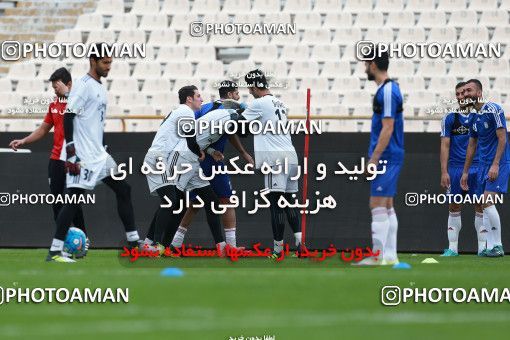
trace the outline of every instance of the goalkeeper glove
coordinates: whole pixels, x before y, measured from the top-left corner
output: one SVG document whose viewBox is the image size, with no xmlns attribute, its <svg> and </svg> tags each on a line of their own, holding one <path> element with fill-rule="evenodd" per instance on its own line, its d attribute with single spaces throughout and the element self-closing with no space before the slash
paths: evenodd
<svg viewBox="0 0 510 340">
<path fill-rule="evenodd" d="M 66 155 L 67 153 L 65 166 L 66 172 L 73 176 L 76 176 L 80 174 L 80 163 L 79 165 L 80 160 L 78 156 L 76 155 L 76 151 L 74 146 L 74 142 L 73 142 L 66 144 Z"/>
</svg>

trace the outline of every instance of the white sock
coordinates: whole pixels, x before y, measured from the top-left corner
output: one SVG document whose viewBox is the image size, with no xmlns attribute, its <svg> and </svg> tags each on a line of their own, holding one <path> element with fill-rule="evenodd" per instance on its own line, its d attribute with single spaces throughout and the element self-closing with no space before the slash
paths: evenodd
<svg viewBox="0 0 510 340">
<path fill-rule="evenodd" d="M 229 246 L 234 247 L 236 247 L 236 229 L 235 227 L 233 228 L 225 229 L 225 236 L 226 242 Z"/>
<path fill-rule="evenodd" d="M 487 232 L 486 235 L 486 245 L 489 250 L 493 248 L 494 246 L 494 241 L 493 236 L 491 230 L 491 225 L 489 216 L 484 207 L 483 220 L 483 225 L 485 228 Z"/>
<path fill-rule="evenodd" d="M 449 249 L 455 252 L 458 252 L 458 240 L 460 231 L 462 227 L 461 218 L 461 213 L 459 212 L 451 212 L 449 213 L 448 222 L 448 231 Z"/>
<path fill-rule="evenodd" d="M 393 261 L 397 260 L 397 241 L 398 221 L 396 213 L 393 207 L 389 209 L 387 209 L 389 222 L 389 226 L 385 249 L 384 254 L 384 259 L 388 260 Z"/>
<path fill-rule="evenodd" d="M 501 225 L 499 213 L 494 205 L 492 205 L 484 209 L 484 223 L 485 221 L 485 215 L 487 214 L 490 224 L 489 234 L 487 239 L 488 243 L 487 245 L 488 249 L 492 249 L 493 247 L 498 245 L 502 245 L 501 236 Z M 491 241 L 492 245 L 489 244 L 489 240 Z"/>
<path fill-rule="evenodd" d="M 375 254 L 375 252 L 380 251 L 379 256 L 382 257 L 384 256 L 385 247 L 389 229 L 390 225 L 388 213 L 386 207 L 378 207 L 373 209 L 372 210 L 372 221 L 371 225 L 372 233 L 372 239 L 373 245 L 372 250 Z"/>
<path fill-rule="evenodd" d="M 177 248 L 181 247 L 186 233 L 187 231 L 187 229 L 181 226 L 179 226 L 175 234 L 171 243 L 172 245 L 173 246 Z"/>
<path fill-rule="evenodd" d="M 226 242 L 224 241 L 221 242 L 217 244 L 216 243 L 217 249 L 219 246 L 220 251 L 223 252 L 226 246 Z"/>
<path fill-rule="evenodd" d="M 279 241 L 274 240 L 274 252 L 279 253 L 283 250 L 283 240 Z"/>
<path fill-rule="evenodd" d="M 478 242 L 478 253 L 479 253 L 485 249 L 486 249 L 487 235 L 487 231 L 485 227 L 483 225 L 483 213 L 480 213 L 476 212 L 475 214 L 475 218 L 474 223 L 477 234 Z"/>
<path fill-rule="evenodd" d="M 57 239 L 54 238 L 52 241 L 51 248 L 50 246 L 50 251 L 63 251 L 64 241 Z"/>
<path fill-rule="evenodd" d="M 298 246 L 301 244 L 302 236 L 302 232 L 296 232 L 295 234 L 294 232 L 295 240 L 295 245 Z"/>
<path fill-rule="evenodd" d="M 136 230 L 134 231 L 126 232 L 127 241 L 130 242 L 138 241 L 140 239 L 137 231 Z"/>
<path fill-rule="evenodd" d="M 144 241 L 145 245 L 146 244 L 152 245 L 154 241 L 146 237 Z"/>
</svg>

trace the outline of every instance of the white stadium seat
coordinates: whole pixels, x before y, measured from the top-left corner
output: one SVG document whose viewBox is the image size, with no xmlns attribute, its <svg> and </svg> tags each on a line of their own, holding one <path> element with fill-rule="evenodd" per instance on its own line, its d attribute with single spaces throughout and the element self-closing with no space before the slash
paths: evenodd
<svg viewBox="0 0 510 340">
<path fill-rule="evenodd" d="M 242 12 L 250 12 L 251 10 L 251 5 L 250 0 L 225 0 L 222 11 L 225 13 L 234 14 Z"/>
<path fill-rule="evenodd" d="M 123 132 L 123 130 L 122 123 L 120 119 L 105 119 L 104 123 L 104 127 L 105 131 L 110 132 Z M 114 108 L 113 108 L 109 106 L 107 108 L 107 116 L 112 115 L 119 115 L 118 111 L 122 109 L 118 106 L 114 106 Z"/>
<path fill-rule="evenodd" d="M 494 42 L 499 42 L 510 44 L 510 28 L 507 24 L 507 26 L 498 26 L 495 28 L 493 36 L 491 41 Z"/>
<path fill-rule="evenodd" d="M 135 14 L 128 14 L 120 13 L 118 14 L 114 14 L 111 19 L 108 28 L 108 30 L 114 30 L 118 31 L 122 30 L 135 29 L 137 28 L 137 18 Z"/>
<path fill-rule="evenodd" d="M 396 41 L 399 42 L 403 43 L 412 42 L 424 42 L 425 40 L 425 32 L 424 28 L 420 27 L 407 27 L 405 28 L 400 28 L 399 32 L 398 32 Z"/>
<path fill-rule="evenodd" d="M 414 27 L 415 25 L 415 18 L 413 13 L 411 12 L 400 11 L 396 12 L 390 12 L 387 19 L 386 26 L 391 27 Z"/>
<path fill-rule="evenodd" d="M 0 107 L 5 107 L 3 108 L 12 107 L 19 107 L 23 106 L 22 97 L 23 96 L 19 93 L 15 92 L 0 92 Z"/>
<path fill-rule="evenodd" d="M 99 0 L 96 7 L 95 12 L 96 13 L 111 15 L 120 13 L 124 13 L 124 1 L 122 0 Z"/>
<path fill-rule="evenodd" d="M 95 43 L 100 42 L 104 42 L 110 44 L 115 42 L 115 32 L 111 30 L 107 30 L 101 29 L 103 30 L 90 30 L 87 40 L 87 44 Z"/>
<path fill-rule="evenodd" d="M 420 62 L 417 73 L 417 75 L 421 75 L 427 77 L 440 76 L 444 76 L 446 73 L 446 64 L 444 60 L 438 59 L 421 59 Z"/>
<path fill-rule="evenodd" d="M 446 16 L 445 12 L 435 11 L 425 11 L 421 13 L 416 26 L 419 27 L 427 28 L 432 27 L 444 27 L 446 24 Z"/>
<path fill-rule="evenodd" d="M 204 16 L 202 21 L 208 23 L 222 23 L 229 22 L 229 13 L 213 11 L 214 12 L 206 13 Z"/>
<path fill-rule="evenodd" d="M 494 89 L 506 90 L 510 89 L 510 76 L 506 75 L 502 75 L 498 77 L 495 80 L 493 85 Z M 509 98 L 510 100 L 510 96 L 507 91 L 507 103 L 510 103 Z"/>
<path fill-rule="evenodd" d="M 483 62 L 480 74 L 491 77 L 495 77 L 503 75 L 508 75 L 510 71 L 509 66 L 509 61 L 505 59 L 487 59 Z"/>
<path fill-rule="evenodd" d="M 191 78 L 192 76 L 192 65 L 188 62 L 183 61 L 179 62 L 180 61 L 175 61 L 173 62 L 168 62 L 165 66 L 164 70 L 163 77 L 168 78 Z"/>
<path fill-rule="evenodd" d="M 418 91 L 414 92 L 411 92 L 408 97 L 406 103 L 407 104 L 415 106 L 419 106 L 432 105 L 436 103 L 436 98 L 435 94 L 428 91 Z"/>
<path fill-rule="evenodd" d="M 328 89 L 328 81 L 326 78 L 318 77 L 310 77 L 308 78 L 304 78 L 302 79 L 300 84 L 299 89 L 303 91 L 309 88 L 313 91 L 327 91 Z"/>
<path fill-rule="evenodd" d="M 352 19 L 352 14 L 348 12 L 328 12 L 326 15 L 325 20 L 323 24 L 323 28 L 335 29 L 344 28 L 352 28 L 353 18 Z"/>
<path fill-rule="evenodd" d="M 109 77 L 114 78 L 126 78 L 130 77 L 130 67 L 128 61 L 117 60 L 114 62 L 112 62 L 111 67 L 109 74 Z"/>
<path fill-rule="evenodd" d="M 317 107 L 318 111 L 317 114 L 322 115 L 337 115 L 339 116 L 344 115 L 348 115 L 348 108 L 342 105 L 336 104 L 332 104 L 330 105 L 322 105 Z M 312 115 L 315 112 L 311 112 Z"/>
<path fill-rule="evenodd" d="M 394 38 L 392 29 L 387 27 L 381 27 L 379 28 L 368 28 L 368 29 L 365 36 L 365 40 L 377 41 L 378 42 L 393 42 Z"/>
<path fill-rule="evenodd" d="M 315 5 L 313 10 L 320 13 L 332 14 L 333 13 L 338 13 L 341 11 L 342 5 L 342 0 L 316 0 Z"/>
<path fill-rule="evenodd" d="M 480 27 L 489 26 L 503 26 L 508 25 L 509 15 L 508 11 L 496 10 L 484 10 L 482 12 L 479 24 Z"/>
<path fill-rule="evenodd" d="M 333 104 L 338 105 L 339 103 L 339 97 L 338 93 L 327 91 L 320 91 L 316 90 L 313 88 L 311 88 L 311 102 L 317 103 L 315 104 L 323 106 Z"/>
<path fill-rule="evenodd" d="M 104 22 L 103 17 L 101 14 L 93 13 L 85 13 L 87 14 L 82 14 L 79 16 L 75 26 L 75 29 L 80 29 L 78 30 L 86 31 L 90 30 L 91 27 L 98 29 L 103 28 L 104 26 Z"/>
<path fill-rule="evenodd" d="M 12 83 L 11 79 L 7 78 L 0 78 L 0 93 L 8 93 L 12 91 L 13 89 Z"/>
<path fill-rule="evenodd" d="M 146 119 L 142 120 L 127 120 L 126 123 L 126 132 L 148 132 L 157 131 L 158 128 L 161 123 L 160 121 L 151 119 Z"/>
<path fill-rule="evenodd" d="M 466 9 L 467 5 L 466 4 L 466 0 L 442 0 L 438 2 L 438 5 L 437 10 L 440 11 L 453 11 Z"/>
<path fill-rule="evenodd" d="M 54 39 L 55 42 L 80 43 L 82 43 L 82 34 L 80 30 L 70 29 L 65 29 L 57 32 Z"/>
<path fill-rule="evenodd" d="M 193 6 L 191 10 L 192 13 L 200 14 L 213 13 L 219 11 L 220 5 L 220 1 L 218 0 L 196 0 L 194 1 L 193 2 Z"/>
<path fill-rule="evenodd" d="M 282 48 L 281 54 L 279 59 L 281 60 L 288 61 L 305 61 L 310 60 L 310 58 L 309 47 L 305 45 L 287 45 Z"/>
<path fill-rule="evenodd" d="M 362 40 L 362 33 L 360 28 L 356 27 L 351 27 L 353 28 L 342 28 L 335 30 L 334 38 L 332 43 L 335 44 L 345 45 L 353 43 L 357 43 L 355 42 Z"/>
<path fill-rule="evenodd" d="M 375 11 L 386 12 L 397 12 L 402 11 L 404 7 L 404 3 L 403 0 L 378 0 L 376 3 L 375 10 L 374 8 Z"/>
<path fill-rule="evenodd" d="M 476 26 L 477 24 L 477 14 L 475 11 L 465 10 L 457 11 L 453 11 L 448 22 L 448 26 L 461 27 Z"/>
<path fill-rule="evenodd" d="M 186 60 L 194 62 L 206 61 L 210 61 L 215 60 L 216 52 L 214 47 L 212 46 L 191 46 L 188 48 L 188 52 L 186 56 Z"/>
<path fill-rule="evenodd" d="M 18 79 L 31 79 L 35 78 L 36 74 L 36 70 L 35 63 L 27 61 L 22 61 L 24 62 L 17 62 L 10 65 L 9 70 L 7 76 L 7 78 Z"/>
<path fill-rule="evenodd" d="M 71 74 L 75 77 L 80 77 L 87 73 L 89 71 L 90 65 L 88 61 L 86 60 L 79 60 L 81 61 L 77 61 L 73 62 L 70 70 Z"/>
<path fill-rule="evenodd" d="M 358 77 L 345 77 L 343 78 L 336 78 L 334 79 L 331 91 L 336 92 L 341 92 L 339 93 L 352 89 L 360 89 L 360 81 Z"/>
<path fill-rule="evenodd" d="M 354 91 L 348 91 L 344 93 L 343 92 L 343 96 L 342 103 L 341 104 L 349 107 L 353 107 L 362 105 L 366 105 L 366 103 L 371 103 L 372 99 L 371 95 L 366 91 L 360 90 L 356 90 Z"/>
<path fill-rule="evenodd" d="M 457 35 L 456 31 L 454 27 L 432 27 L 430 31 L 429 36 L 427 40 L 429 42 L 439 43 L 456 42 L 457 40 Z"/>
<path fill-rule="evenodd" d="M 383 14 L 379 12 L 358 12 L 355 24 L 357 27 L 366 28 L 377 28 L 383 26 L 384 21 L 383 16 Z"/>
<path fill-rule="evenodd" d="M 162 29 L 167 29 L 168 27 L 168 19 L 167 15 L 161 14 L 157 13 L 159 14 L 144 14 L 140 22 L 139 29 L 148 31 Z"/>
<path fill-rule="evenodd" d="M 335 61 L 340 59 L 340 49 L 338 45 L 326 44 L 324 45 L 315 45 L 313 48 L 311 58 L 313 60 L 320 61 L 318 62 L 325 61 Z"/>
<path fill-rule="evenodd" d="M 489 33 L 487 27 L 482 27 L 478 26 L 476 27 L 466 27 L 462 28 L 462 31 L 459 38 L 459 41 L 468 42 L 474 42 L 487 43 L 489 40 Z"/>
<path fill-rule="evenodd" d="M 179 30 L 184 32 L 188 32 L 191 23 L 197 21 L 198 21 L 198 15 L 195 13 L 175 13 L 172 17 L 170 27 L 171 28 L 175 30 Z"/>
<path fill-rule="evenodd" d="M 436 77 L 432 77 L 428 88 L 429 91 L 438 93 L 442 92 L 443 93 L 447 92 L 454 93 L 455 91 L 455 87 L 458 82 L 455 76 L 436 76 Z"/>
<path fill-rule="evenodd" d="M 182 46 L 177 46 L 179 45 L 171 46 L 165 45 L 160 47 L 157 53 L 156 59 L 159 61 L 164 62 L 170 62 L 182 60 L 185 58 L 185 48 Z"/>
<path fill-rule="evenodd" d="M 423 77 L 419 76 L 402 76 L 398 77 L 397 82 L 398 83 L 400 88 L 403 93 L 409 93 L 417 91 L 424 91 L 425 89 L 425 82 Z"/>
<path fill-rule="evenodd" d="M 160 11 L 161 14 L 169 14 L 173 15 L 178 14 L 184 14 L 189 12 L 190 10 L 190 2 L 187 0 L 164 0 Z"/>
<path fill-rule="evenodd" d="M 409 11 L 419 12 L 426 11 L 430 11 L 434 10 L 435 6 L 435 0 L 407 0 L 406 10 Z"/>
<path fill-rule="evenodd" d="M 252 24 L 261 22 L 261 19 L 259 13 L 250 12 L 248 13 L 236 13 L 233 22 L 238 23 L 248 23 Z"/>
<path fill-rule="evenodd" d="M 262 13 L 279 12 L 280 10 L 280 1 L 278 0 L 254 0 L 253 4 L 252 13 Z"/>
<path fill-rule="evenodd" d="M 109 90 L 113 93 L 116 94 L 120 94 L 128 92 L 136 92 L 139 90 L 138 87 L 138 83 L 136 79 L 132 78 L 117 78 L 112 80 Z"/>
<path fill-rule="evenodd" d="M 195 78 L 200 78 L 204 79 L 212 77 L 222 77 L 224 73 L 223 63 L 220 61 L 215 60 L 213 61 L 202 61 L 198 63 L 195 74 Z"/>
<path fill-rule="evenodd" d="M 44 83 L 43 79 L 19 79 L 16 88 L 16 92 L 17 92 L 23 95 L 27 95 L 40 94 L 44 92 L 46 87 L 45 83 Z"/>
<path fill-rule="evenodd" d="M 262 20 L 262 22 L 267 23 L 289 23 L 291 22 L 291 18 L 290 13 L 279 12 L 275 12 L 273 13 L 265 13 L 265 17 Z"/>
<path fill-rule="evenodd" d="M 151 105 L 138 105 L 134 106 L 128 106 L 129 114 L 134 115 L 149 115 L 151 116 L 156 115 L 156 108 Z M 159 125 L 160 125 L 158 121 L 156 120 L 151 119 L 149 120 L 141 120 L 144 121 L 149 121 L 153 124 L 151 129 L 147 131 L 156 131 Z"/>
<path fill-rule="evenodd" d="M 38 73 L 37 78 L 45 80 L 48 80 L 52 73 L 56 70 L 62 67 L 66 67 L 67 68 L 65 64 L 61 62 L 57 61 L 48 60 L 41 64 L 41 66 L 39 69 Z"/>
<path fill-rule="evenodd" d="M 157 62 L 152 61 L 150 62 L 138 62 L 135 67 L 132 77 L 136 78 L 137 79 L 159 79 L 161 76 L 161 65 Z"/>
<path fill-rule="evenodd" d="M 283 12 L 294 13 L 306 13 L 312 11 L 311 0 L 294 0 L 292 1 L 286 1 L 283 10 Z"/>
<path fill-rule="evenodd" d="M 456 59 L 452 60 L 452 63 L 448 75 L 463 78 L 470 76 L 477 76 L 479 73 L 479 63 L 477 60 L 464 58 L 462 59 Z"/>
<path fill-rule="evenodd" d="M 191 36 L 188 31 L 183 31 L 180 37 L 178 44 L 184 46 L 199 46 L 206 45 L 207 43 L 207 37 L 208 36 L 204 35 L 197 37 Z"/>
<path fill-rule="evenodd" d="M 295 15 L 294 22 L 298 28 L 298 29 L 302 30 L 303 29 L 312 29 L 321 28 L 321 17 L 319 13 L 315 12 L 307 12 L 305 13 L 298 13 Z"/>
<path fill-rule="evenodd" d="M 274 45 L 265 45 L 260 46 L 253 46 L 250 53 L 250 59 L 251 59 L 255 61 L 264 61 L 268 60 L 268 61 L 277 59 L 278 57 L 278 51 L 276 46 Z"/>
<path fill-rule="evenodd" d="M 208 43 L 210 46 L 225 47 L 236 46 L 239 39 L 237 35 L 233 34 L 225 35 L 227 34 L 212 34 Z"/>
<path fill-rule="evenodd" d="M 278 34 L 274 35 L 271 35 L 271 44 L 280 45 L 278 46 L 289 45 L 295 45 L 299 44 L 299 35 L 297 34 Z"/>
<path fill-rule="evenodd" d="M 150 104 L 157 109 L 161 111 L 161 113 L 165 115 L 170 112 L 172 108 L 178 106 L 179 102 L 177 91 L 173 92 L 160 92 L 151 94 Z"/>
<path fill-rule="evenodd" d="M 371 0 L 346 0 L 345 3 L 345 7 L 344 5 L 343 11 L 350 12 L 369 11 L 373 8 L 373 4 Z"/>
<path fill-rule="evenodd" d="M 269 37 L 270 36 L 266 35 L 244 34 L 246 35 L 241 35 L 238 44 L 240 46 L 254 46 L 252 47 L 259 46 L 265 46 L 269 45 Z"/>
<path fill-rule="evenodd" d="M 148 14 L 155 14 L 159 12 L 159 0 L 134 0 L 130 13 L 135 14 L 143 15 Z"/>
<path fill-rule="evenodd" d="M 164 79 L 161 78 L 157 79 L 153 79 L 145 80 L 143 86 L 142 90 L 144 94 L 148 94 L 148 95 L 159 92 L 169 92 L 171 91 L 170 82 L 168 79 Z"/>
<path fill-rule="evenodd" d="M 177 40 L 176 34 L 175 30 L 166 28 L 164 29 L 160 29 L 152 30 L 149 37 L 148 44 L 152 45 L 156 45 L 160 46 L 165 45 L 175 45 Z"/>
<path fill-rule="evenodd" d="M 143 94 L 139 92 L 129 92 L 131 93 L 125 92 L 127 93 L 121 93 L 119 96 L 119 105 L 123 107 L 128 107 L 138 105 L 145 105 L 146 103 L 146 96 Z"/>
<path fill-rule="evenodd" d="M 403 59 L 399 59 L 395 58 L 394 60 L 391 60 L 390 67 L 391 72 L 392 76 L 399 77 L 403 76 L 406 77 L 414 75 L 415 71 L 415 67 L 413 62 L 411 60 Z"/>
<path fill-rule="evenodd" d="M 134 29 L 130 30 L 121 30 L 119 33 L 118 37 L 117 42 L 121 43 L 132 44 L 136 43 L 141 44 L 146 42 L 145 32 L 140 30 Z"/>
<path fill-rule="evenodd" d="M 346 77 L 350 77 L 351 75 L 351 69 L 350 65 L 348 61 L 343 60 L 341 61 L 326 61 L 324 64 L 321 74 L 322 76 L 326 76 L 329 78 Z"/>
<path fill-rule="evenodd" d="M 311 77 L 318 76 L 319 72 L 318 62 L 314 61 L 297 61 L 292 64 L 288 77 L 295 77 L 299 78 L 304 77 Z"/>
</svg>

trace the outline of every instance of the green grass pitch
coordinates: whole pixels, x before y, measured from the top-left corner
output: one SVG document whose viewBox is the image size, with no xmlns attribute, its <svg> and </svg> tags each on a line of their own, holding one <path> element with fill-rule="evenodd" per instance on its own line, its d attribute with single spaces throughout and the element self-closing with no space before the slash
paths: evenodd
<svg viewBox="0 0 510 340">
<path fill-rule="evenodd" d="M 333 258 L 321 263 L 289 258 L 278 264 L 265 259 L 242 259 L 237 263 L 218 258 L 158 259 L 142 259 L 132 265 L 120 260 L 116 250 L 91 250 L 87 258 L 74 264 L 44 263 L 46 250 L 0 249 L 0 287 L 31 287 L 106 288 L 129 287 L 129 304 L 22 304 L 12 303 L 0 305 L 0 339 L 228 339 L 232 337 L 254 337 L 273 336 L 277 339 L 359 339 L 366 336 L 372 339 L 471 339 L 497 337 L 504 338 L 510 329 L 510 304 L 452 304 L 406 304 L 394 307 L 383 306 L 380 301 L 380 289 L 386 285 L 397 285 L 401 287 L 430 287 L 499 288 L 510 287 L 509 257 L 492 259 L 466 255 L 455 258 L 442 258 L 437 255 L 421 255 L 401 254 L 399 259 L 412 265 L 409 270 L 397 270 L 390 267 L 366 268 L 353 268 Z M 185 272 L 183 277 L 162 277 L 159 272 L 166 267 L 179 267 Z M 420 264 L 425 257 L 435 257 L 440 264 Z"/>
</svg>

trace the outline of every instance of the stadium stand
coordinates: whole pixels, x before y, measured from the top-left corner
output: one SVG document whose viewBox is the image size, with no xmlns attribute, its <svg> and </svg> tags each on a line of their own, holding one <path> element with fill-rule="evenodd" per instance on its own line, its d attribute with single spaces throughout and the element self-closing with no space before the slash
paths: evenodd
<svg viewBox="0 0 510 340">
<path fill-rule="evenodd" d="M 0 4 L 0 36 L 5 40 L 75 42 L 121 42 L 146 44 L 146 59 L 115 60 L 107 82 L 112 101 L 108 107 L 109 116 L 164 115 L 178 103 L 175 93 L 179 87 L 193 82 L 203 90 L 208 100 L 217 96 L 215 82 L 228 78 L 235 80 L 253 67 L 260 67 L 285 87 L 274 87 L 274 93 L 284 99 L 293 115 L 305 114 L 305 94 L 307 86 L 312 89 L 312 115 L 332 118 L 327 120 L 328 131 L 368 131 L 371 99 L 376 89 L 372 82 L 367 82 L 363 64 L 355 60 L 354 45 L 360 40 L 414 42 L 455 42 L 459 41 L 500 42 L 505 47 L 504 58 L 483 60 L 419 59 L 391 60 L 390 75 L 399 81 L 405 100 L 405 116 L 410 119 L 406 124 L 406 131 L 439 132 L 438 116 L 430 117 L 426 111 L 446 97 L 451 97 L 455 85 L 461 78 L 480 77 L 490 99 L 497 100 L 506 108 L 510 107 L 509 65 L 510 47 L 509 2 L 505 0 L 262 0 L 93 0 L 34 1 L 5 1 Z M 7 115 L 15 108 L 22 108 L 27 97 L 51 94 L 51 87 L 46 80 L 56 67 L 67 66 L 75 79 L 87 71 L 87 61 L 78 59 L 58 60 L 30 59 L 0 65 L 0 114 Z M 245 35 L 217 35 L 194 37 L 188 33 L 192 21 L 211 22 L 280 22 L 296 23 L 297 34 L 267 36 Z M 0 131 L 29 130 L 35 126 L 30 122 L 1 119 Z M 128 119 L 127 131 L 151 131 L 156 126 L 147 120 Z M 117 131 L 122 125 L 107 121 L 106 130 Z M 242 99 L 249 100 L 247 90 L 241 89 Z"/>
</svg>

